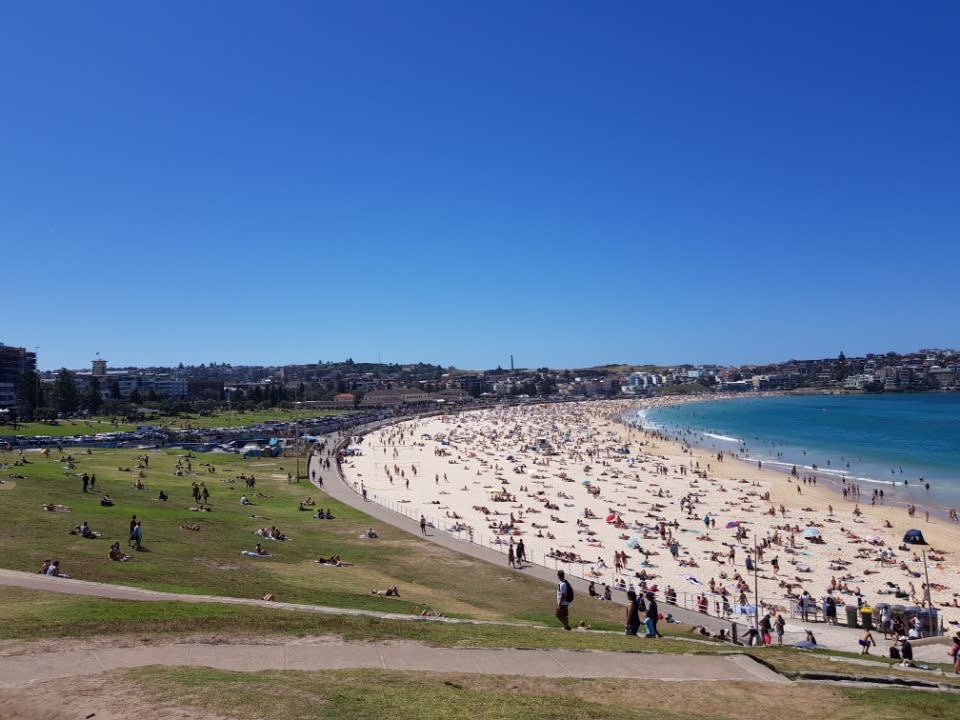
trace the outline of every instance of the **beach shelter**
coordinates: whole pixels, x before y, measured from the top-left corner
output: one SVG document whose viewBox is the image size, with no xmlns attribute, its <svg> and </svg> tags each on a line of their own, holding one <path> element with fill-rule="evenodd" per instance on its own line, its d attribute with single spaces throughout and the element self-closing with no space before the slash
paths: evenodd
<svg viewBox="0 0 960 720">
<path fill-rule="evenodd" d="M 730 529 L 739 527 L 740 523 L 739 521 L 730 521 L 726 523 L 725 527 L 726 529 Z"/>
<path fill-rule="evenodd" d="M 903 542 L 913 544 L 925 545 L 927 544 L 920 530 L 918 529 L 910 529 L 905 534 L 903 538 Z"/>
<path fill-rule="evenodd" d="M 816 538 L 820 536 L 820 530 L 814 527 L 809 527 L 804 530 L 803 535 L 804 538 L 808 539 L 812 538 Z"/>
</svg>

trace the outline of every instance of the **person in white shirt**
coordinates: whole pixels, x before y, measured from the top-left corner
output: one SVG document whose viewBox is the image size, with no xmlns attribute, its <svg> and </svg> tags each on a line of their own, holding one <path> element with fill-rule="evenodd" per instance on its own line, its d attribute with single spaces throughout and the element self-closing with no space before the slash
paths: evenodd
<svg viewBox="0 0 960 720">
<path fill-rule="evenodd" d="M 557 588 L 557 605 L 555 613 L 556 616 L 563 626 L 565 630 L 571 630 L 569 623 L 570 586 L 568 581 L 566 581 L 564 571 L 561 570 L 556 574 L 559 581 Z"/>
</svg>

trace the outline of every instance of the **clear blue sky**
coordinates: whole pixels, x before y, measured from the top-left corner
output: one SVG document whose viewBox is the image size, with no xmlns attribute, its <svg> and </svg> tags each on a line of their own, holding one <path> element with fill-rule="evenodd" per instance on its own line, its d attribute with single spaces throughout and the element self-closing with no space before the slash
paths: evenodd
<svg viewBox="0 0 960 720">
<path fill-rule="evenodd" d="M 960 4 L 953 2 L 653 3 L 473 2 L 191 2 L 6 3 L 0 13 L 0 250 L 4 295 L 0 342 L 39 349 L 40 368 L 85 367 L 98 351 L 115 366 L 187 363 L 280 364 L 333 360 L 431 362 L 474 369 L 501 365 L 571 367 L 605 363 L 752 362 L 960 346 Z"/>
</svg>

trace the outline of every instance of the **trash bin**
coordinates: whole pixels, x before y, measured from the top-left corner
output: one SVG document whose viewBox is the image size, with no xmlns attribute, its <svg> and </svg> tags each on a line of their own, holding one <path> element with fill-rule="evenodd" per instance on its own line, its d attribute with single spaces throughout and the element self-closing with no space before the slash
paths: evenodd
<svg viewBox="0 0 960 720">
<path fill-rule="evenodd" d="M 873 612 L 870 607 L 863 607 L 860 611 L 862 626 L 864 630 L 873 630 L 873 625 L 872 618 Z"/>
<path fill-rule="evenodd" d="M 850 628 L 856 628 L 858 624 L 857 620 L 858 610 L 857 606 L 853 605 L 847 605 L 845 608 L 846 612 L 847 626 Z"/>
</svg>

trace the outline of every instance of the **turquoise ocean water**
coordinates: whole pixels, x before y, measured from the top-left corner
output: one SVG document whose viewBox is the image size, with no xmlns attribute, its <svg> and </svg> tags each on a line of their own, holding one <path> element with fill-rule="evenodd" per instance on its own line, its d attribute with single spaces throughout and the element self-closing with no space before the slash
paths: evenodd
<svg viewBox="0 0 960 720">
<path fill-rule="evenodd" d="M 640 412 L 641 423 L 700 446 L 736 453 L 752 462 L 762 461 L 765 467 L 777 467 L 788 472 L 794 464 L 802 474 L 816 474 L 819 481 L 842 483 L 841 478 L 860 484 L 862 498 L 868 502 L 874 488 L 883 489 L 885 496 L 895 502 L 912 502 L 920 506 L 960 507 L 960 393 L 924 393 L 834 396 L 813 395 L 793 396 L 751 397 L 679 405 Z"/>
</svg>

